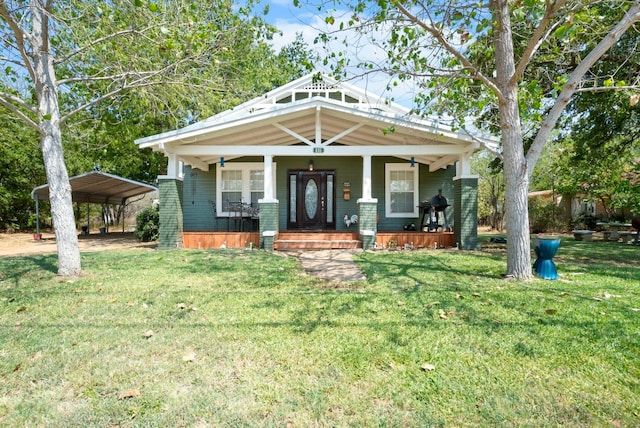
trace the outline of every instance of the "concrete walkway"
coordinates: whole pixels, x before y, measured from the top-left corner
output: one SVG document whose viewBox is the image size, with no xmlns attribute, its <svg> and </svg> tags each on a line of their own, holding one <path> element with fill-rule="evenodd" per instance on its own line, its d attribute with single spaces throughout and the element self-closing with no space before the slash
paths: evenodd
<svg viewBox="0 0 640 428">
<path fill-rule="evenodd" d="M 297 250 L 277 251 L 288 256 L 296 257 L 300 261 L 303 268 L 308 274 L 313 275 L 326 281 L 338 281 L 343 282 L 366 281 L 366 277 L 361 271 L 353 260 L 353 254 L 362 252 L 362 249 L 352 250 L 335 249 L 333 250 L 317 250 L 305 251 Z"/>
</svg>

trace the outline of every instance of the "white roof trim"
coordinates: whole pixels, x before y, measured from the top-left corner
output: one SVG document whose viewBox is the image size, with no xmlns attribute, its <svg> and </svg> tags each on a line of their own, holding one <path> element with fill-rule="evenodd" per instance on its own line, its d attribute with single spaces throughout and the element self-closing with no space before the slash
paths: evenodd
<svg viewBox="0 0 640 428">
<path fill-rule="evenodd" d="M 350 105 L 334 100 L 317 97 L 281 104 L 250 113 L 224 118 L 218 115 L 198 123 L 199 127 L 191 126 L 139 139 L 134 142 L 142 148 L 176 142 L 194 143 L 201 136 L 258 122 L 265 124 L 270 122 L 277 123 L 279 118 L 313 109 L 324 108 L 351 116 L 357 116 L 362 120 L 379 123 L 383 127 L 400 126 L 420 132 L 426 132 L 445 139 L 456 140 L 460 142 L 471 142 L 475 141 L 467 134 L 452 131 L 451 127 L 417 117 L 378 111 L 359 105 Z"/>
<path fill-rule="evenodd" d="M 200 168 L 213 162 L 217 154 L 242 155 L 258 153 L 280 155 L 308 150 L 310 146 L 327 148 L 313 153 L 352 155 L 351 153 L 383 153 L 398 156 L 416 156 L 416 161 L 440 167 L 455 163 L 460 153 L 472 152 L 483 146 L 496 145 L 496 140 L 475 138 L 463 132 L 454 131 L 450 126 L 412 114 L 410 110 L 379 96 L 373 95 L 358 87 L 316 73 L 312 73 L 238 106 L 183 128 L 139 139 L 134 142 L 142 148 L 150 147 L 168 154 L 178 155 L 185 162 Z M 297 147 L 289 153 L 285 148 L 301 142 L 308 148 Z M 433 146 L 425 151 L 422 146 Z"/>
</svg>

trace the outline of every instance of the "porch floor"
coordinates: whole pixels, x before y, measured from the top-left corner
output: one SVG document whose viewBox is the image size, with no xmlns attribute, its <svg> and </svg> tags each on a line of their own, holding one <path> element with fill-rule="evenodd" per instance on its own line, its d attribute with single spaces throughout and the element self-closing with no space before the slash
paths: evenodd
<svg viewBox="0 0 640 428">
<path fill-rule="evenodd" d="M 275 250 L 300 249 L 308 250 L 327 249 L 346 249 L 363 248 L 357 232 L 326 231 L 322 232 L 290 231 L 281 231 L 274 245 Z M 232 248 L 258 248 L 260 239 L 259 232 L 228 232 L 191 231 L 183 233 L 183 248 L 197 249 Z M 377 248 L 383 248 L 395 243 L 397 247 L 409 246 L 415 248 L 449 248 L 455 246 L 453 232 L 388 231 L 378 231 L 376 237 L 376 244 Z"/>
</svg>

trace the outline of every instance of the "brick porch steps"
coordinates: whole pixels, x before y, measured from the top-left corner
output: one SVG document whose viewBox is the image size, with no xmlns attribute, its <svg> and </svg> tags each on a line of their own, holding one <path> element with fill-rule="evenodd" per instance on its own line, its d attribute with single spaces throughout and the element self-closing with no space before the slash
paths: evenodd
<svg viewBox="0 0 640 428">
<path fill-rule="evenodd" d="M 274 244 L 274 249 L 279 250 L 301 249 L 308 250 L 333 249 L 349 249 L 362 248 L 362 244 L 358 237 L 358 233 L 344 232 L 292 232 L 284 231 L 279 233 L 278 238 Z"/>
</svg>

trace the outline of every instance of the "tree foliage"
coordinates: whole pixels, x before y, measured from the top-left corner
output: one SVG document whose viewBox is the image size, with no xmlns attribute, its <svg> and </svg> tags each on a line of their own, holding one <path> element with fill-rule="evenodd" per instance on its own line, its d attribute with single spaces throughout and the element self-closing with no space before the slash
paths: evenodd
<svg viewBox="0 0 640 428">
<path fill-rule="evenodd" d="M 0 135 L 0 228 L 11 230 L 22 229 L 35 226 L 34 202 L 30 194 L 34 186 L 45 182 L 45 175 L 42 160 L 42 155 L 38 147 L 37 138 L 34 131 L 24 128 L 16 118 L 12 117 L 6 109 L 0 108 L 0 120 L 2 124 L 2 131 Z"/>
<path fill-rule="evenodd" d="M 587 85 L 578 93 L 569 107 L 562 132 L 557 139 L 563 151 L 563 158 L 559 164 L 563 173 L 563 191 L 572 194 L 583 194 L 587 199 L 600 201 L 604 205 L 607 217 L 613 217 L 620 213 L 628 218 L 630 214 L 640 212 L 640 183 L 637 178 L 640 161 L 640 106 L 638 102 L 640 91 L 629 88 L 640 79 L 640 52 L 636 49 L 639 39 L 627 33 L 603 58 L 594 68 L 593 75 L 610 76 L 604 81 L 613 91 Z"/>
<path fill-rule="evenodd" d="M 479 221 L 490 226 L 492 230 L 496 230 L 500 231 L 503 229 L 504 211 L 505 206 L 504 201 L 504 180 L 501 169 L 501 165 L 497 164 L 494 157 L 487 151 L 481 151 L 476 154 L 472 160 L 471 171 L 479 176 L 478 193 L 478 213 Z"/>
</svg>

